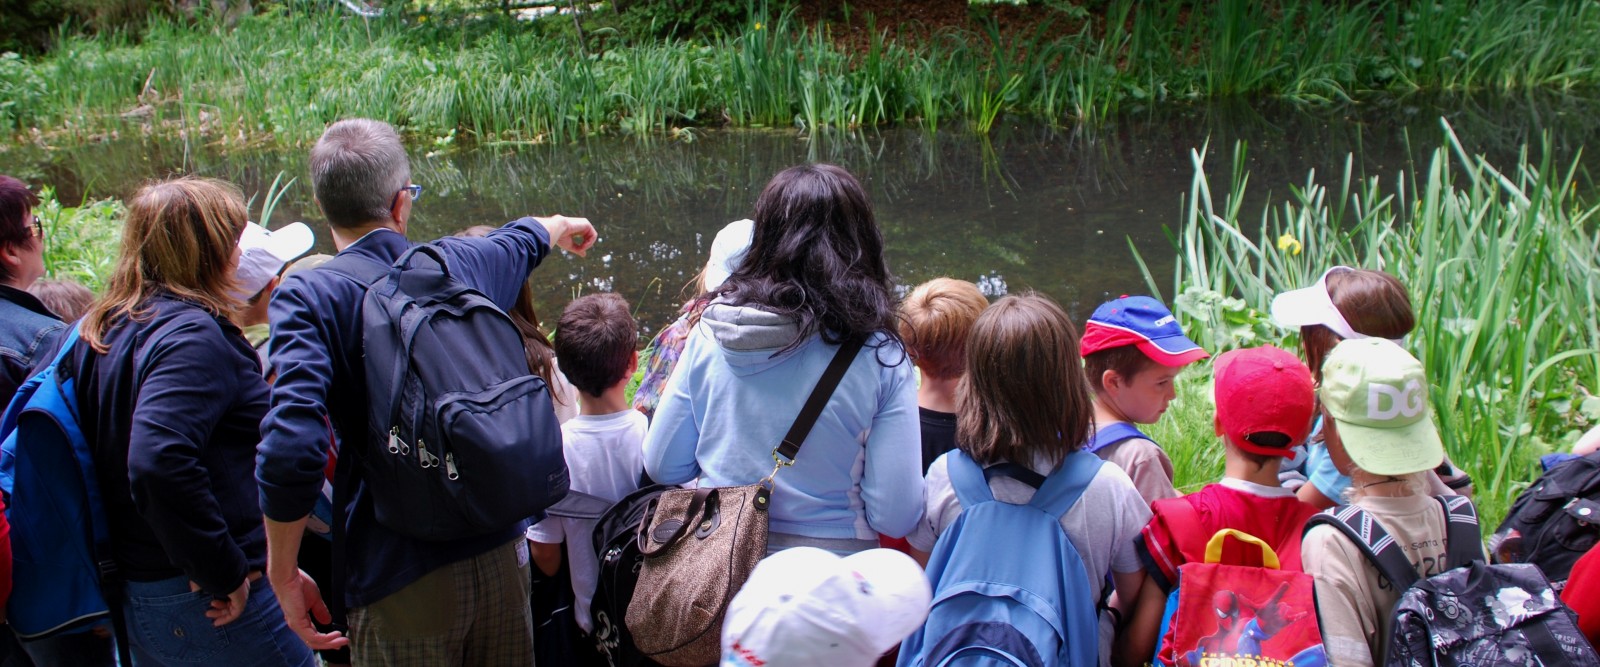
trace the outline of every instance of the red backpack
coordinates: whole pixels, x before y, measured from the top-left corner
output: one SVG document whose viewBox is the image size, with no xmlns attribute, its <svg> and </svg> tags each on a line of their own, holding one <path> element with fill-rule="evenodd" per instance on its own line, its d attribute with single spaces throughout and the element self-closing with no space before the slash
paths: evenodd
<svg viewBox="0 0 1600 667">
<path fill-rule="evenodd" d="M 1183 665 L 1197 667 L 1203 664 L 1250 664 L 1288 667 L 1327 664 L 1316 615 L 1312 578 L 1304 573 L 1280 570 L 1277 555 L 1263 540 L 1232 528 L 1218 531 L 1208 540 L 1203 561 L 1180 564 L 1177 581 L 1168 598 L 1154 663 L 1166 667 Z M 1223 545 L 1230 537 L 1261 549 L 1263 567 L 1222 563 Z"/>
</svg>

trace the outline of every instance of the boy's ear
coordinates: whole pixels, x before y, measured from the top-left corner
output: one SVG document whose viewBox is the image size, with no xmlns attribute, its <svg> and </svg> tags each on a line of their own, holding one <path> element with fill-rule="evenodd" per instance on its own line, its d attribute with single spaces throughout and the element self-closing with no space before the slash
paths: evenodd
<svg viewBox="0 0 1600 667">
<path fill-rule="evenodd" d="M 1103 372 L 1101 380 L 1101 386 L 1107 390 L 1115 391 L 1124 388 L 1125 380 L 1121 375 L 1114 370 L 1109 369 Z"/>
<path fill-rule="evenodd" d="M 630 378 L 636 373 L 638 366 L 639 358 L 639 354 L 636 349 L 631 355 L 626 375 Z"/>
<path fill-rule="evenodd" d="M 1222 436 L 1223 434 L 1222 428 L 1220 422 L 1220 415 L 1214 415 L 1213 419 L 1214 433 L 1218 436 Z"/>
</svg>

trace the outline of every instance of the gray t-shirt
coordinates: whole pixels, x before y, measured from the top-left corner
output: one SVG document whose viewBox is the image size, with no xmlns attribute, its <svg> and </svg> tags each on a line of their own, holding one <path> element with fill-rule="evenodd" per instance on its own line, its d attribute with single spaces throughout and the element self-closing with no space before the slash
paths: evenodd
<svg viewBox="0 0 1600 667">
<path fill-rule="evenodd" d="M 1142 565 L 1135 549 L 1135 541 L 1151 517 L 1151 512 L 1125 472 L 1116 465 L 1107 464 L 1102 466 L 1077 503 L 1062 517 L 1061 524 L 1084 563 L 1089 584 L 1098 600 L 1109 572 L 1129 573 L 1142 571 Z M 927 474 L 925 485 L 925 515 L 907 539 L 912 547 L 923 552 L 931 552 L 939 535 L 960 516 L 962 509 L 949 479 L 947 461 L 950 454 L 944 454 L 934 461 Z M 989 482 L 997 500 L 1017 504 L 1029 502 L 1035 490 L 1024 483 L 1007 477 L 997 477 Z M 1036 460 L 1029 468 L 1042 474 L 1049 474 L 1051 466 Z"/>
</svg>

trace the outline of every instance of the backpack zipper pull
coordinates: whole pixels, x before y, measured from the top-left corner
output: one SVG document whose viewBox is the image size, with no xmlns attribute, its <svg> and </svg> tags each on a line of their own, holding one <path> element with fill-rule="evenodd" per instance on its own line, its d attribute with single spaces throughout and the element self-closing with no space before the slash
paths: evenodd
<svg viewBox="0 0 1600 667">
<path fill-rule="evenodd" d="M 447 452 L 444 460 L 448 479 L 454 481 L 459 479 L 459 475 L 454 461 L 452 452 Z"/>
<path fill-rule="evenodd" d="M 431 454 L 426 449 L 425 442 L 419 439 L 417 446 L 419 457 L 420 466 L 425 469 L 439 466 L 439 458 Z"/>
<path fill-rule="evenodd" d="M 398 434 L 398 426 L 392 426 L 389 435 L 388 451 L 392 454 L 397 454 L 401 452 L 400 441 Z"/>
</svg>

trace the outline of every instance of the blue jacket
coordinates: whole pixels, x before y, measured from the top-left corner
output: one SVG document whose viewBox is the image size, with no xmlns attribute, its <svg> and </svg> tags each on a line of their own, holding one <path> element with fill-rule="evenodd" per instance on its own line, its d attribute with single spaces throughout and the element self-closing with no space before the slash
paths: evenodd
<svg viewBox="0 0 1600 667">
<path fill-rule="evenodd" d="M 40 352 L 54 349 L 65 326 L 33 295 L 10 286 L 0 284 L 0 409 L 7 405 L 23 381 L 29 376 L 36 365 L 48 362 L 50 356 Z"/>
<path fill-rule="evenodd" d="M 125 576 L 131 581 L 156 581 L 184 575 L 215 597 L 224 598 L 243 582 L 248 571 L 265 569 L 265 537 L 259 514 L 253 469 L 260 422 L 268 406 L 268 389 L 254 351 L 236 326 L 195 304 L 161 291 L 141 304 L 145 315 L 115 321 L 102 340 L 109 352 L 97 354 L 86 344 L 79 344 L 66 361 L 76 377 L 81 424 L 92 449 L 99 484 L 110 524 L 114 555 Z"/>
<path fill-rule="evenodd" d="M 272 388 L 272 406 L 260 428 L 262 436 L 257 462 L 261 512 L 272 520 L 290 522 L 308 516 L 320 495 L 328 462 L 329 422 L 342 442 L 351 447 L 367 442 L 368 430 L 362 340 L 362 302 L 366 288 L 348 277 L 318 269 L 289 275 L 274 293 L 270 306 L 272 365 L 279 372 Z M 472 539 L 447 542 L 424 542 L 402 536 L 376 523 L 370 498 L 358 480 L 347 515 L 347 563 L 345 598 L 351 608 L 373 604 L 441 566 L 482 554 L 515 538 L 526 527 L 526 523 Z M 514 302 L 528 275 L 550 251 L 546 229 L 533 218 L 522 218 L 480 238 L 446 238 L 437 242 L 453 275 L 508 309 Z M 342 251 L 367 256 L 389 265 L 413 244 L 398 232 L 384 229 L 373 231 Z"/>
<path fill-rule="evenodd" d="M 794 322 L 758 309 L 712 304 L 689 335 L 678 364 L 666 386 L 644 445 L 646 471 L 656 482 L 682 483 L 698 478 L 701 484 L 715 486 L 747 485 L 763 479 L 774 467 L 772 451 L 782 439 L 837 349 L 814 336 L 792 351 L 775 354 L 796 337 Z M 815 538 L 876 540 L 875 532 L 899 538 L 912 530 L 924 511 L 920 427 L 911 363 L 901 347 L 880 333 L 860 352 L 799 452 L 795 465 L 777 472 L 769 525 L 772 532 Z"/>
</svg>

